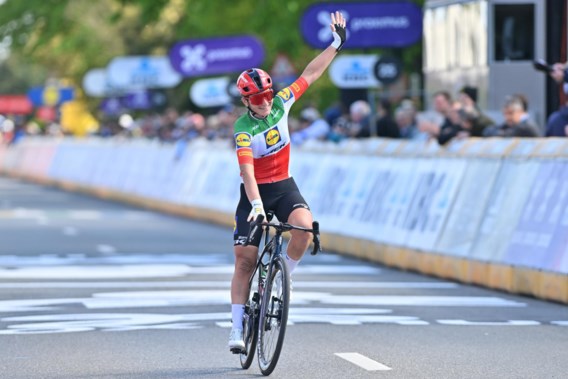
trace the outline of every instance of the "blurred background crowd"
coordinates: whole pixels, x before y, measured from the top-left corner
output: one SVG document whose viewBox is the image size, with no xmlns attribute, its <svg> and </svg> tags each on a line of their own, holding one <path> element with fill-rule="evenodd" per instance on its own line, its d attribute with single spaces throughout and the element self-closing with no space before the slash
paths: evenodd
<svg viewBox="0 0 568 379">
<path fill-rule="evenodd" d="M 425 142 L 434 140 L 443 146 L 453 139 L 473 137 L 560 137 L 568 136 L 568 122 L 558 127 L 557 118 L 564 113 L 564 109 L 551 115 L 546 125 L 539 125 L 531 116 L 527 97 L 523 94 L 512 94 L 504 99 L 501 113 L 488 112 L 477 105 L 477 87 L 465 86 L 456 95 L 446 91 L 435 92 L 431 97 L 432 109 L 421 110 L 411 98 L 405 98 L 396 103 L 386 99 L 379 99 L 373 104 L 365 100 L 357 100 L 346 106 L 339 101 L 325 109 L 318 109 L 315 105 L 306 104 L 289 119 L 292 143 L 299 146 L 309 140 L 340 142 L 346 139 L 375 137 L 404 139 Z M 234 121 L 248 110 L 233 104 L 229 104 L 208 115 L 189 110 L 180 112 L 174 108 L 168 108 L 161 112 L 153 112 L 136 115 L 125 114 L 111 118 L 103 118 L 98 129 L 90 135 L 106 138 L 140 138 L 155 139 L 165 143 L 180 141 L 190 141 L 197 138 L 232 141 Z M 0 141 L 6 144 L 15 143 L 26 135 L 65 136 L 64 130 L 57 121 L 45 122 L 21 116 L 0 115 Z"/>
<path fill-rule="evenodd" d="M 224 70 L 214 71 L 213 63 L 203 75 L 185 71 L 175 55 L 181 43 L 189 52 L 196 43 L 226 53 L 235 41 L 258 50 L 257 64 L 271 73 L 278 89 L 290 84 L 301 72 L 306 63 L 330 42 L 318 40 L 321 25 L 314 10 L 333 5 L 309 0 L 296 0 L 285 3 L 263 2 L 263 7 L 251 7 L 250 2 L 238 0 L 227 10 L 207 1 L 102 0 L 97 2 L 63 0 L 59 2 L 0 0 L 0 143 L 12 144 L 29 135 L 64 136 L 98 136 L 104 138 L 148 138 L 170 143 L 198 138 L 231 140 L 234 121 L 247 110 L 225 84 L 219 92 L 228 92 L 224 104 L 199 104 L 200 97 L 213 93 L 214 84 L 225 80 L 233 87 L 237 73 L 248 67 L 235 66 L 235 59 L 228 59 Z M 340 142 L 347 139 L 376 137 L 438 142 L 443 146 L 452 140 L 473 137 L 567 137 L 568 109 L 561 87 L 567 84 L 566 64 L 532 66 L 541 56 L 549 62 L 566 61 L 566 2 L 562 0 L 527 0 L 520 4 L 491 0 L 409 0 L 388 2 L 374 1 L 344 5 L 356 26 L 339 57 L 352 61 L 330 69 L 293 108 L 289 122 L 293 144 L 300 145 L 310 140 Z M 140 94 L 160 99 L 144 109 L 131 106 Z M 392 20 L 407 19 L 406 28 L 389 29 Z M 193 99 L 192 95 L 199 82 L 212 85 Z M 255 20 L 249 23 L 219 23 L 239 13 L 239 20 Z M 356 83 L 366 68 L 374 77 Z M 138 62 L 137 66 L 118 69 L 119 62 Z M 386 8 L 400 15 L 398 19 L 385 16 Z M 279 23 L 273 23 L 273 14 L 279 14 Z M 384 38 L 391 33 L 401 40 Z M 188 68 L 197 63 L 188 59 Z M 17 107 L 19 112 L 3 111 Z M 131 82 L 123 83 L 128 73 Z"/>
</svg>

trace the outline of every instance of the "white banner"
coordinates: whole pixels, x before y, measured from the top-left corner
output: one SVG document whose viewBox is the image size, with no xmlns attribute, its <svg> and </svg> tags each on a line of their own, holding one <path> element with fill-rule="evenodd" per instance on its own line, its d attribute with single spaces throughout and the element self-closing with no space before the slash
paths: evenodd
<svg viewBox="0 0 568 379">
<path fill-rule="evenodd" d="M 374 74 L 374 67 L 378 60 L 378 56 L 374 55 L 339 55 L 331 64 L 329 68 L 329 74 L 332 81 L 336 86 L 343 89 L 354 88 L 372 88 L 381 87 L 380 83 Z"/>
<path fill-rule="evenodd" d="M 113 87 L 129 89 L 146 88 L 169 88 L 177 85 L 182 81 L 182 76 L 173 69 L 167 56 L 123 56 L 114 58 L 109 64 L 107 68 L 107 74 L 108 84 Z"/>
<path fill-rule="evenodd" d="M 459 256 L 467 256 L 475 240 L 481 222 L 485 213 L 485 208 L 501 165 L 501 161 L 497 160 L 467 160 L 467 165 L 462 183 L 453 206 L 446 225 L 440 238 L 434 250 Z"/>
<path fill-rule="evenodd" d="M 230 81 L 228 77 L 221 77 L 219 78 L 214 78 L 197 80 L 192 86 L 189 93 L 191 101 L 196 105 L 200 107 L 213 107 L 226 105 L 231 102 L 231 98 L 228 93 L 228 86 L 230 85 Z"/>
</svg>

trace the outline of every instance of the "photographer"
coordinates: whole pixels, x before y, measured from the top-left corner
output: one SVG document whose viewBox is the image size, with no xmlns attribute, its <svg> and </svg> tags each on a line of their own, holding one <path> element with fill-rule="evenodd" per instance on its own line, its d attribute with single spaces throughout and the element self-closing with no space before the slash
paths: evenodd
<svg viewBox="0 0 568 379">
<path fill-rule="evenodd" d="M 560 109 L 549 116 L 546 127 L 546 137 L 564 137 L 568 136 L 568 100 Z M 568 64 L 556 63 L 548 68 L 549 75 L 559 84 L 563 84 L 564 88 L 564 92 L 568 94 Z"/>
</svg>

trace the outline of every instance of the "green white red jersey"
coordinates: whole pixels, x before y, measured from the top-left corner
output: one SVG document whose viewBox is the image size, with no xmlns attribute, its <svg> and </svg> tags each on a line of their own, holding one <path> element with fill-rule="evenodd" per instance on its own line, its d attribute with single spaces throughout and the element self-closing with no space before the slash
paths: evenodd
<svg viewBox="0 0 568 379">
<path fill-rule="evenodd" d="M 270 114 L 264 119 L 254 117 L 250 111 L 235 122 L 234 129 L 234 134 L 237 156 L 239 164 L 253 164 L 256 180 L 258 184 L 277 182 L 289 178 L 290 136 L 288 124 L 288 115 L 291 107 L 308 88 L 308 84 L 304 78 L 300 77 L 294 83 L 278 92 L 274 99 Z"/>
</svg>

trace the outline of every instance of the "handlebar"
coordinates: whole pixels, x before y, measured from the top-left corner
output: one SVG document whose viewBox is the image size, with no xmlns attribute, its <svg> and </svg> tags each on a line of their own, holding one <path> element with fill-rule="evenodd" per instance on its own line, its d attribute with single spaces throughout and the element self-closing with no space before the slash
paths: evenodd
<svg viewBox="0 0 568 379">
<path fill-rule="evenodd" d="M 313 247 L 311 255 L 315 255 L 319 252 L 321 252 L 321 247 L 319 226 L 319 222 L 313 221 L 311 229 L 292 225 L 287 223 L 276 223 L 264 222 L 264 215 L 258 215 L 256 219 L 252 223 L 251 221 L 249 232 L 246 239 L 245 246 L 252 244 L 255 237 L 259 231 L 259 228 L 273 228 L 280 234 L 286 231 L 297 230 L 312 233 L 313 235 Z"/>
</svg>

